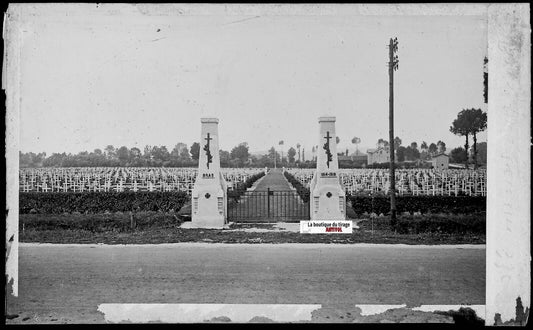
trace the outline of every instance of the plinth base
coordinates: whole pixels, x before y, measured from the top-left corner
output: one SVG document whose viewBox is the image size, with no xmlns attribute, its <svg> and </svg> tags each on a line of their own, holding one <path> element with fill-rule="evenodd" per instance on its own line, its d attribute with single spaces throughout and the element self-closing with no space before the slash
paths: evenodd
<svg viewBox="0 0 533 330">
<path fill-rule="evenodd" d="M 229 224 L 224 223 L 224 219 L 206 219 L 198 220 L 200 219 L 196 219 L 193 221 L 188 221 L 181 224 L 180 228 L 192 229 L 193 228 L 214 229 L 227 229 L 229 228 Z"/>
</svg>

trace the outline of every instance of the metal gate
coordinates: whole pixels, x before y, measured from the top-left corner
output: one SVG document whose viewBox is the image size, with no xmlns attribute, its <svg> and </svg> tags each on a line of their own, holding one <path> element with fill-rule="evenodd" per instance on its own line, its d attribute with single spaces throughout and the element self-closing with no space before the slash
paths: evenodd
<svg viewBox="0 0 533 330">
<path fill-rule="evenodd" d="M 268 222 L 272 221 L 297 222 L 301 220 L 310 220 L 310 211 L 309 196 L 301 196 L 295 191 L 273 191 L 267 188 L 267 191 L 245 191 L 241 196 L 228 194 L 228 201 L 227 216 L 229 221 L 236 222 Z"/>
</svg>

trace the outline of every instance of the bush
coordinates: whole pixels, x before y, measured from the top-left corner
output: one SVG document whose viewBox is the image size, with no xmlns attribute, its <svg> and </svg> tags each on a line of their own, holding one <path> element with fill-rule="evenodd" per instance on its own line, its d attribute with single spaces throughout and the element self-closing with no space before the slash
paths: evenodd
<svg viewBox="0 0 533 330">
<path fill-rule="evenodd" d="M 53 192 L 49 193 L 35 192 L 19 192 L 19 214 L 35 213 L 46 214 L 58 214 L 75 212 L 92 214 L 108 212 L 145 211 L 160 211 L 164 212 L 173 211 L 179 211 L 184 204 L 190 199 L 185 192 Z"/>
<path fill-rule="evenodd" d="M 471 213 L 485 212 L 486 208 L 486 197 L 482 196 L 396 196 L 396 208 L 398 213 L 408 212 L 412 215 L 415 211 L 423 214 L 432 213 L 472 214 Z M 390 197 L 385 195 L 373 196 L 352 196 L 347 197 L 351 200 L 353 211 L 358 215 L 360 215 L 366 212 L 386 215 L 390 213 Z"/>
<path fill-rule="evenodd" d="M 297 192 L 303 201 L 305 203 L 309 202 L 310 196 L 310 190 L 304 186 L 302 184 L 300 181 L 296 179 L 293 175 L 288 172 L 284 172 L 285 177 L 286 177 L 289 182 L 297 191 Z"/>
</svg>

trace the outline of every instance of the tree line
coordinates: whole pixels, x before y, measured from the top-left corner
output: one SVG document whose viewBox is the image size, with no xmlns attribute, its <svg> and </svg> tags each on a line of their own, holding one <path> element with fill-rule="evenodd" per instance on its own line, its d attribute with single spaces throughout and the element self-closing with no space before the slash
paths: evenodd
<svg viewBox="0 0 533 330">
<path fill-rule="evenodd" d="M 178 142 L 170 152 L 166 146 L 154 146 L 146 145 L 142 150 L 136 147 L 129 148 L 125 146 L 117 148 L 111 144 L 102 149 L 98 148 L 91 152 L 84 151 L 77 154 L 67 153 L 53 153 L 47 157 L 46 152 L 36 153 L 31 152 L 25 153 L 19 152 L 19 163 L 20 167 L 197 167 L 200 149 L 200 143 L 194 142 L 189 149 L 186 143 Z M 224 150 L 220 150 L 221 166 L 227 166 L 242 167 L 249 160 L 248 145 L 244 142 L 235 147 L 229 152 Z"/>
<path fill-rule="evenodd" d="M 20 167 L 197 167 L 201 144 L 194 142 L 189 149 L 186 143 L 178 142 L 172 150 L 168 151 L 167 146 L 154 146 L 146 145 L 142 151 L 136 147 L 129 148 L 125 146 L 117 148 L 112 145 L 108 145 L 103 149 L 96 149 L 91 152 L 84 151 L 77 154 L 65 153 L 54 153 L 48 157 L 44 152 L 36 154 L 32 152 L 26 153 L 19 152 L 19 159 Z M 310 159 L 306 160 L 304 148 L 298 143 L 288 149 L 285 157 L 283 150 L 284 140 L 278 142 L 281 147 L 281 154 L 272 146 L 267 154 L 257 156 L 250 154 L 247 142 L 243 142 L 234 147 L 229 151 L 223 150 L 219 151 L 221 167 L 315 167 L 318 146 L 313 146 Z M 487 114 L 479 109 L 463 109 L 457 116 L 450 127 L 450 132 L 465 137 L 465 146 L 452 149 L 449 154 L 451 163 L 465 163 L 466 169 L 471 162 L 476 169 L 480 163 L 485 165 L 487 142 L 477 143 L 477 134 L 485 130 L 487 126 Z M 399 163 L 405 162 L 428 161 L 435 155 L 446 152 L 446 142 L 440 141 L 428 144 L 425 140 L 419 146 L 417 142 L 413 142 L 403 147 L 401 138 L 397 136 L 394 140 L 394 152 Z M 377 141 L 377 148 L 384 148 L 388 150 L 390 146 L 389 141 L 381 138 Z M 343 167 L 360 167 L 364 165 L 359 161 L 344 161 Z M 357 147 L 361 139 L 354 136 L 351 141 L 356 147 L 355 157 L 360 155 Z M 348 156 L 348 148 L 345 153 L 340 152 L 337 154 Z M 470 147 L 469 140 L 470 135 L 473 139 L 473 143 Z M 339 144 L 340 139 L 337 135 L 335 143 Z"/>
<path fill-rule="evenodd" d="M 92 152 L 83 151 L 77 154 L 55 153 L 47 157 L 45 153 L 19 153 L 20 167 L 162 167 L 198 167 L 199 144 L 194 142 L 189 149 L 184 143 L 180 143 L 169 153 L 165 146 L 146 146 L 142 151 L 135 147 L 131 148 L 121 147 L 117 149 L 112 146 L 107 146 L 104 150 L 96 149 Z M 221 167 L 293 167 L 312 168 L 316 167 L 316 156 L 305 159 L 305 149 L 291 147 L 287 152 L 287 156 L 282 158 L 280 152 L 273 147 L 264 155 L 250 155 L 247 143 L 243 142 L 229 151 L 223 150 L 219 151 Z M 401 140 L 398 136 L 395 140 L 397 144 L 396 153 L 398 162 L 424 160 L 429 160 L 432 155 L 447 151 L 445 143 L 429 144 L 423 142 L 419 148 L 415 141 L 406 147 L 401 145 Z M 460 147 L 450 150 L 450 163 L 463 163 L 467 160 L 464 148 Z M 478 164 L 486 164 L 487 154 L 487 142 L 476 143 L 477 160 Z M 365 162 L 360 159 L 339 159 L 340 168 L 359 168 L 364 166 Z M 474 145 L 470 150 L 469 162 L 473 164 Z M 381 146 L 388 147 L 388 142 L 381 139 Z M 348 152 L 337 154 L 348 156 Z"/>
</svg>

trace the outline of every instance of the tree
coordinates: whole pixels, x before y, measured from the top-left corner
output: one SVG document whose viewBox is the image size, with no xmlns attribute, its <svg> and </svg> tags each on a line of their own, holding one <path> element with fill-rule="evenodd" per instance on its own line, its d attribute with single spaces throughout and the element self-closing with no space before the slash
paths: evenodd
<svg viewBox="0 0 533 330">
<path fill-rule="evenodd" d="M 487 142 L 480 142 L 482 143 L 477 143 L 476 150 L 477 154 L 477 158 L 478 164 L 481 164 L 486 165 L 487 163 Z M 471 154 L 474 154 L 474 146 L 472 146 L 471 151 L 470 149 Z"/>
<path fill-rule="evenodd" d="M 132 158 L 135 159 L 140 158 L 141 156 L 141 150 L 139 148 L 135 147 L 134 147 L 130 149 L 130 153 Z"/>
<path fill-rule="evenodd" d="M 435 143 L 431 143 L 429 146 L 428 150 L 430 155 L 432 156 L 435 155 L 438 149 L 436 144 Z"/>
<path fill-rule="evenodd" d="M 230 164 L 231 157 L 229 152 L 224 150 L 219 150 L 220 163 L 221 167 L 228 167 Z M 191 148 L 192 150 L 192 147 Z"/>
<path fill-rule="evenodd" d="M 102 151 L 101 149 L 96 149 L 91 153 L 90 153 L 88 157 L 88 161 L 90 166 L 105 166 L 105 156 Z"/>
<path fill-rule="evenodd" d="M 402 162 L 405 161 L 405 156 L 406 148 L 402 146 L 399 146 L 396 152 L 396 154 L 398 162 Z"/>
<path fill-rule="evenodd" d="M 379 139 L 377 144 L 378 148 L 387 148 L 389 146 L 389 142 L 381 138 Z"/>
<path fill-rule="evenodd" d="M 257 167 L 269 167 L 272 162 L 272 160 L 266 155 L 267 154 L 256 157 L 257 156 L 252 156 L 252 159 Z"/>
<path fill-rule="evenodd" d="M 412 142 L 410 145 L 411 148 L 414 149 L 418 149 L 418 147 L 417 142 Z"/>
<path fill-rule="evenodd" d="M 284 160 L 283 153 L 283 149 L 284 141 L 282 140 L 280 140 L 278 144 L 281 146 L 281 162 L 282 164 Z"/>
<path fill-rule="evenodd" d="M 143 158 L 145 159 L 148 164 L 151 164 L 151 160 L 153 159 L 152 150 L 153 148 L 151 146 L 147 145 L 144 148 L 143 154 Z"/>
<path fill-rule="evenodd" d="M 231 150 L 230 155 L 231 159 L 237 159 L 239 160 L 239 164 L 241 165 L 248 161 L 249 155 L 249 148 L 247 143 L 246 142 L 242 142 Z"/>
<path fill-rule="evenodd" d="M 288 161 L 291 164 L 293 164 L 295 160 L 296 151 L 292 146 L 288 151 L 287 153 Z"/>
<path fill-rule="evenodd" d="M 189 154 L 184 152 L 184 149 L 187 150 L 187 144 L 180 142 L 178 142 L 174 147 L 170 153 L 170 157 L 173 163 L 177 165 L 178 165 L 185 160 L 191 159 L 190 158 Z"/>
<path fill-rule="evenodd" d="M 395 137 L 394 142 L 394 149 L 396 152 L 401 145 L 402 143 L 402 141 L 399 137 Z"/>
<path fill-rule="evenodd" d="M 453 122 L 451 127 L 450 125 L 450 132 L 456 135 L 465 136 L 465 152 L 468 152 L 469 148 L 469 135 L 472 134 L 474 139 L 474 146 L 477 142 L 477 138 L 476 134 L 486 129 L 487 123 L 487 115 L 480 109 L 464 109 L 458 113 L 457 118 Z M 477 151 L 475 148 L 474 153 L 474 165 L 477 169 Z M 466 168 L 468 168 L 468 154 L 465 163 Z"/>
<path fill-rule="evenodd" d="M 179 160 L 183 162 L 187 162 L 190 161 L 191 157 L 188 150 L 187 145 L 185 145 L 185 147 L 181 149 L 181 151 L 179 155 Z"/>
<path fill-rule="evenodd" d="M 451 150 L 450 155 L 450 161 L 453 163 L 462 163 L 466 161 L 467 157 L 465 149 L 461 147 L 459 147 Z"/>
<path fill-rule="evenodd" d="M 48 167 L 52 166 L 55 167 L 63 167 L 65 161 L 67 157 L 66 153 L 63 152 L 62 154 L 58 153 L 54 153 L 43 161 L 43 166 Z"/>
<path fill-rule="evenodd" d="M 26 153 L 21 153 L 23 152 L 19 151 L 19 166 L 23 167 L 27 167 L 31 166 L 31 163 L 30 154 Z"/>
<path fill-rule="evenodd" d="M 200 146 L 201 145 L 197 142 L 195 142 L 191 145 L 190 152 L 191 156 L 193 160 L 199 160 Z"/>
<path fill-rule="evenodd" d="M 301 160 L 301 148 L 300 150 L 301 146 L 300 143 L 297 143 L 296 148 L 297 146 L 298 154 L 298 162 L 302 161 Z"/>
<path fill-rule="evenodd" d="M 104 149 L 105 151 L 106 157 L 109 159 L 114 159 L 116 156 L 116 151 L 113 145 L 109 145 Z"/>
<path fill-rule="evenodd" d="M 339 144 L 340 143 L 340 139 L 337 135 L 336 137 L 336 144 Z"/>
<path fill-rule="evenodd" d="M 279 163 L 280 159 L 279 154 L 274 147 L 272 147 L 269 150 L 268 156 L 271 160 L 273 164 Z"/>
<path fill-rule="evenodd" d="M 470 118 L 472 122 L 470 132 L 473 137 L 473 151 L 474 169 L 477 169 L 478 165 L 477 160 L 478 153 L 477 148 L 477 133 L 484 131 L 487 127 L 487 114 L 480 109 L 470 109 L 471 116 Z"/>
<path fill-rule="evenodd" d="M 461 136 L 465 136 L 465 147 L 464 149 L 467 153 L 469 146 L 469 139 L 468 139 L 470 131 L 468 114 L 465 110 L 461 110 L 463 111 L 459 112 L 457 118 L 453 122 L 450 130 L 453 134 Z M 465 168 L 469 169 L 468 168 L 468 158 L 466 154 L 465 164 Z"/>
<path fill-rule="evenodd" d="M 129 149 L 125 146 L 123 146 L 119 148 L 116 153 L 121 165 L 125 165 L 129 162 L 130 158 L 130 153 Z"/>
<path fill-rule="evenodd" d="M 27 153 L 23 153 L 19 151 L 19 157 L 20 167 L 42 167 L 43 163 L 46 158 L 46 153 L 44 152 L 36 154 L 32 152 Z M 88 166 L 90 166 L 87 152 L 85 152 L 86 155 L 85 160 Z"/>
<path fill-rule="evenodd" d="M 440 140 L 437 143 L 438 153 L 441 154 L 439 153 L 444 153 L 446 150 L 446 146 L 445 142 L 444 142 Z"/>
<path fill-rule="evenodd" d="M 358 155 L 359 154 L 358 145 L 361 141 L 362 140 L 358 137 L 353 137 L 351 141 L 351 142 L 353 142 L 351 143 L 356 145 L 356 155 Z"/>
<path fill-rule="evenodd" d="M 423 141 L 420 147 L 421 151 L 421 158 L 425 160 L 426 159 L 428 159 L 428 144 L 424 141 Z"/>
<path fill-rule="evenodd" d="M 166 146 L 159 146 L 161 147 L 154 146 L 152 150 L 152 155 L 155 162 L 157 166 L 161 166 L 165 162 L 169 161 L 170 157 L 170 154 L 167 149 Z"/>
<path fill-rule="evenodd" d="M 131 165 L 134 166 L 139 166 L 143 165 L 143 161 L 141 151 L 139 148 L 135 147 L 134 147 L 130 149 L 130 157 Z"/>
<path fill-rule="evenodd" d="M 180 142 L 178 142 L 173 149 L 170 154 L 170 163 L 174 165 L 180 166 L 186 165 L 190 163 L 191 157 L 189 153 L 187 144 Z"/>
<path fill-rule="evenodd" d="M 407 160 L 413 161 L 419 159 L 420 159 L 420 153 L 417 148 L 413 148 L 413 144 L 409 145 L 411 146 L 406 147 L 404 153 L 406 161 Z"/>
</svg>

